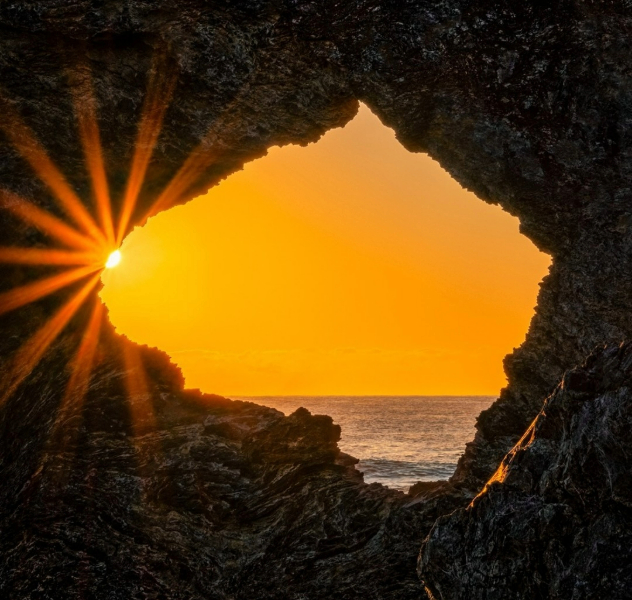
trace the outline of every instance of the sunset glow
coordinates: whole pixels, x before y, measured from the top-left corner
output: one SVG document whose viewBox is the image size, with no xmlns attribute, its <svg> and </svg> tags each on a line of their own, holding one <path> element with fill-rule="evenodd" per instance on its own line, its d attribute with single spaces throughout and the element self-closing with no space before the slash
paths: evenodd
<svg viewBox="0 0 632 600">
<path fill-rule="evenodd" d="M 49 188 L 69 221 L 62 220 L 9 191 L 0 193 L 1 205 L 63 247 L 37 248 L 0 248 L 0 263 L 58 266 L 61 270 L 0 294 L 0 314 L 12 311 L 85 278 L 92 277 L 70 301 L 69 308 L 37 334 L 48 347 L 101 276 L 108 313 L 118 331 L 134 341 L 163 349 L 182 367 L 188 386 L 226 395 L 343 394 L 496 394 L 505 383 L 501 359 L 524 339 L 540 281 L 550 261 L 519 233 L 517 220 L 464 190 L 427 155 L 409 153 L 365 106 L 347 127 L 329 132 L 316 145 L 270 149 L 268 156 L 252 163 L 188 205 L 166 210 L 126 236 L 136 210 L 136 203 L 176 79 L 155 69 L 150 75 L 122 209 L 113 215 L 97 122 L 97 108 L 87 75 L 75 93 L 77 121 L 96 202 L 96 218 L 92 216 L 20 116 L 9 106 L 3 127 L 19 152 Z M 154 200 L 149 215 L 176 203 L 216 156 L 216 151 L 203 140 Z M 81 349 L 81 371 L 70 383 L 84 390 L 98 339 L 100 311 L 95 310 L 89 329 L 94 338 Z M 123 352 L 130 394 L 145 398 L 141 360 L 128 349 Z M 26 346 L 20 361 L 32 368 L 42 355 Z M 137 421 L 152 423 L 150 407 L 136 406 Z"/>
<path fill-rule="evenodd" d="M 408 152 L 364 105 L 357 117 L 343 129 L 332 130 L 316 144 L 270 149 L 268 156 L 249 164 L 202 197 L 152 218 L 122 243 L 126 259 L 116 270 L 104 272 L 102 295 L 116 329 L 137 342 L 164 349 L 183 370 L 188 386 L 224 395 L 405 394 L 496 394 L 505 383 L 501 359 L 523 341 L 536 301 L 539 280 L 546 274 L 550 259 L 518 233 L 518 221 L 495 206 L 487 205 L 461 187 L 429 156 Z M 156 202 L 168 206 L 199 172 L 200 165 L 187 162 Z"/>
</svg>

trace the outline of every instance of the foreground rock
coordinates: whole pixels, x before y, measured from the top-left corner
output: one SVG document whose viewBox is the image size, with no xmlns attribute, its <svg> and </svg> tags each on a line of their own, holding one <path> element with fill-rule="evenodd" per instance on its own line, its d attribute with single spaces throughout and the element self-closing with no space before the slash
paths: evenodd
<svg viewBox="0 0 632 600">
<path fill-rule="evenodd" d="M 83 407 L 78 404 L 57 423 L 59 398 L 66 382 L 64 354 L 73 340 L 68 336 L 34 375 L 34 380 L 0 412 L 0 434 L 5 442 L 0 460 L 1 489 L 0 498 L 0 597 L 14 600 L 30 598 L 109 598 L 228 599 L 371 598 L 418 599 L 424 591 L 415 573 L 417 547 L 437 516 L 456 506 L 459 497 L 419 500 L 377 484 L 365 485 L 351 458 L 338 451 L 339 428 L 328 416 L 313 416 L 303 408 L 288 417 L 266 407 L 181 390 L 181 376 L 160 352 L 146 350 L 141 354 L 145 372 L 157 384 L 158 392 L 130 395 L 124 391 L 126 378 L 142 374 L 124 371 L 116 357 L 101 357 Z"/>
<path fill-rule="evenodd" d="M 474 501 L 471 507 L 439 519 L 421 550 L 419 573 L 438 600 L 502 600 L 544 598 L 564 600 L 585 600 L 597 598 L 621 600 L 631 598 L 632 572 L 630 566 L 632 542 L 632 478 L 630 468 L 632 453 L 632 342 L 593 354 L 583 367 L 568 372 L 557 390 L 546 402 L 542 411 L 515 449 L 503 461 L 494 479 Z"/>
</svg>

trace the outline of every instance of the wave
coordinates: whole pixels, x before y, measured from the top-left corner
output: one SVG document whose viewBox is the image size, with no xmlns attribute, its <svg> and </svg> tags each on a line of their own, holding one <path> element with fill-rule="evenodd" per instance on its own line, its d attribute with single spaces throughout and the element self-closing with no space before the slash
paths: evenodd
<svg viewBox="0 0 632 600">
<path fill-rule="evenodd" d="M 377 482 L 392 488 L 407 491 L 410 486 L 419 481 L 431 481 L 448 479 L 455 471 L 455 462 L 441 462 L 421 463 L 409 461 L 397 460 L 376 457 L 360 460 L 356 468 L 364 474 L 365 482 L 370 483 Z"/>
</svg>

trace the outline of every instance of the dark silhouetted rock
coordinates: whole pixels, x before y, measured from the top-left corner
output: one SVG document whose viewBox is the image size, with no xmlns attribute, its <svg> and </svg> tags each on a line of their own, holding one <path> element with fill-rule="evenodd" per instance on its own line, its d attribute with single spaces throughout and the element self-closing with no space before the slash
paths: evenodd
<svg viewBox="0 0 632 600">
<path fill-rule="evenodd" d="M 417 599 L 423 590 L 414 570 L 420 532 L 427 531 L 438 516 L 463 501 L 454 494 L 423 503 L 382 486 L 364 484 L 353 459 L 337 450 L 340 428 L 327 416 L 313 416 L 303 408 L 288 416 L 260 405 L 182 390 L 179 373 L 160 352 L 144 349 L 141 355 L 145 369 L 160 386 L 147 397 L 124 392 L 126 374 L 117 356 L 103 356 L 95 372 L 84 404 L 66 415 L 62 428 L 55 429 L 57 389 L 65 387 L 64 352 L 50 353 L 28 385 L 5 405 L 0 430 L 3 441 L 0 529 L 0 598 L 244 598 L 355 598 L 359 596 Z M 155 423 L 139 432 L 137 414 L 146 412 L 148 401 L 155 410 Z M 110 331 L 101 342 L 106 349 L 114 340 Z"/>
<path fill-rule="evenodd" d="M 419 568 L 421 576 L 436 598 L 444 600 L 501 600 L 546 598 L 564 600 L 586 600 L 600 598 L 623 600 L 632 597 L 632 479 L 629 460 L 632 455 L 632 343 L 593 353 L 583 367 L 569 371 L 558 388 L 547 400 L 540 414 L 515 449 L 505 457 L 496 476 L 467 509 L 460 509 L 437 521 L 421 551 Z"/>
<path fill-rule="evenodd" d="M 367 104 L 411 151 L 429 152 L 465 187 L 518 217 L 522 233 L 553 257 L 525 343 L 504 360 L 509 383 L 498 401 L 478 418 L 476 438 L 469 444 L 450 484 L 416 487 L 412 497 L 365 483 L 336 446 L 337 430 L 328 419 L 300 412 L 286 419 L 274 411 L 182 390 L 182 376 L 159 351 L 141 351 L 147 379 L 128 399 L 121 353 L 132 346 L 105 326 L 84 403 L 77 400 L 56 426 L 76 351 L 97 296 L 93 294 L 18 389 L 0 407 L 0 596 L 11 598 L 361 598 L 415 599 L 425 594 L 413 571 L 418 547 L 436 517 L 470 501 L 536 415 L 567 369 L 581 362 L 597 344 L 618 343 L 632 335 L 632 81 L 630 75 L 631 8 L 628 0 L 595 1 L 382 0 L 155 0 L 5 0 L 0 3 L 0 125 L 6 125 L 13 110 L 31 128 L 86 207 L 94 212 L 95 201 L 82 147 L 73 97 L 84 107 L 94 100 L 114 212 L 120 212 L 149 82 L 163 82 L 156 95 L 167 102 L 170 81 L 173 91 L 130 225 L 142 224 L 152 204 L 191 155 L 202 161 L 170 201 L 183 204 L 277 144 L 307 144 L 354 117 L 359 99 Z M 65 290 L 0 317 L 0 374 L 6 383 L 17 348 L 53 315 L 71 292 Z M 64 219 L 64 213 L 0 126 L 0 197 L 15 193 Z M 0 209 L 0 244 L 46 248 L 49 238 Z M 2 266 L 0 293 L 51 271 L 47 268 Z M 607 518 L 617 519 L 618 505 L 603 506 Z"/>
</svg>

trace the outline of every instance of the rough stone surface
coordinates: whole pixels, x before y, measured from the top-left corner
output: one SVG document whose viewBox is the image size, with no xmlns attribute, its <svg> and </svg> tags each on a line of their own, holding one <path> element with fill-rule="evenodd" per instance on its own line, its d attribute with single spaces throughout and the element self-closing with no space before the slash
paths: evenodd
<svg viewBox="0 0 632 600">
<path fill-rule="evenodd" d="M 116 342 L 111 331 L 101 343 L 103 354 L 84 403 L 68 414 L 60 427 L 55 428 L 57 391 L 66 385 L 64 349 L 53 351 L 27 386 L 8 403 L 0 425 L 3 449 L 0 465 L 4 479 L 0 491 L 0 598 L 122 598 L 244 599 L 329 598 L 420 598 L 422 587 L 415 573 L 416 552 L 423 532 L 459 499 L 446 496 L 423 501 L 376 484 L 366 485 L 350 459 L 336 448 L 341 429 L 327 416 L 313 416 L 303 408 L 286 418 L 275 409 L 182 390 L 181 374 L 156 350 L 143 350 L 144 368 L 155 384 L 151 399 L 157 423 L 145 419 L 147 396 L 125 393 L 125 371 L 118 356 L 107 356 L 107 345 Z"/>
<path fill-rule="evenodd" d="M 628 338 L 632 329 L 629 306 L 632 289 L 632 84 L 629 67 L 632 8 L 628 0 L 527 2 L 441 0 L 245 0 L 241 1 L 171 0 L 1 0 L 0 5 L 0 118 L 6 120 L 10 106 L 29 124 L 88 208 L 95 208 L 71 97 L 84 94 L 89 73 L 95 96 L 105 161 L 115 210 L 123 196 L 150 74 L 177 81 L 132 222 L 137 224 L 192 151 L 210 160 L 174 201 L 185 202 L 276 144 L 307 143 L 352 118 L 359 100 L 367 103 L 411 151 L 429 152 L 464 186 L 520 218 L 522 232 L 553 257 L 551 272 L 543 282 L 535 314 L 524 344 L 505 359 L 509 384 L 495 405 L 480 416 L 475 440 L 468 446 L 450 486 L 423 492 L 413 510 L 397 493 L 365 486 L 349 465 L 335 465 L 337 449 L 323 422 L 299 415 L 286 422 L 276 413 L 215 400 L 195 409 L 165 360 L 144 351 L 145 363 L 155 363 L 146 382 L 158 424 L 145 445 L 129 427 L 129 411 L 121 389 L 120 340 L 110 334 L 103 339 L 77 439 L 67 442 L 80 466 L 69 469 L 70 455 L 47 440 L 70 373 L 68 365 L 88 315 L 81 311 L 19 390 L 0 409 L 1 542 L 5 559 L 0 585 L 18 597 L 237 597 L 250 585 L 261 587 L 249 597 L 326 598 L 334 588 L 350 597 L 405 598 L 424 595 L 412 572 L 418 542 L 427 535 L 438 502 L 451 507 L 476 493 L 535 416 L 565 371 L 581 361 L 596 345 Z M 65 300 L 66 291 L 0 317 L 0 367 L 6 379 L 15 349 Z M 0 186 L 61 215 L 49 193 L 0 130 Z M 2 210 L 0 216 L 1 243 L 45 247 L 49 240 Z M 34 278 L 46 270 L 2 266 L 1 291 Z M 304 419 L 310 450 L 297 454 L 283 446 L 283 435 Z M 205 419 L 215 419 L 214 401 L 226 412 L 211 437 L 203 435 Z M 164 450 L 146 463 L 134 448 L 153 448 L 160 440 Z M 338 558 L 313 562 L 329 544 L 341 550 Z M 55 478 L 61 464 L 70 472 L 66 484 Z M 299 467 L 313 451 L 317 466 Z M 211 541 L 212 522 L 225 528 Z M 250 525 L 239 520 L 241 513 L 254 515 Z M 147 468 L 147 476 L 138 475 L 138 463 Z"/>
<path fill-rule="evenodd" d="M 630 473 L 630 455 L 632 451 L 632 343 L 593 354 L 582 367 L 568 371 L 559 387 L 548 399 L 533 425 L 500 466 L 498 480 L 491 482 L 469 507 L 439 518 L 422 549 L 419 566 L 421 576 L 437 599 L 456 600 L 546 598 L 564 600 L 585 600 L 594 598 L 629 599 L 632 586 L 629 551 L 632 546 L 632 477 Z"/>
</svg>

